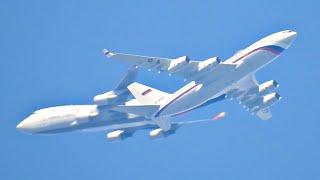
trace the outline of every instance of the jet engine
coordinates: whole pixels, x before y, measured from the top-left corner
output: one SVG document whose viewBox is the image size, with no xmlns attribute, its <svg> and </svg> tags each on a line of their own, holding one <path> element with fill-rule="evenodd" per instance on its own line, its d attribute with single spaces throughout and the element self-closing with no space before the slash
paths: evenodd
<svg viewBox="0 0 320 180">
<path fill-rule="evenodd" d="M 189 57 L 185 56 L 181 56 L 183 57 L 180 57 L 176 59 L 171 61 L 169 67 L 168 66 L 168 71 L 169 73 L 173 73 L 178 71 L 182 69 L 184 66 L 188 64 L 190 60 Z"/>
<path fill-rule="evenodd" d="M 117 99 L 119 95 L 123 93 L 123 91 L 110 91 L 99 95 L 96 95 L 94 98 L 94 103 L 98 105 L 106 105 L 112 103 L 112 101 L 116 100 Z"/>
<path fill-rule="evenodd" d="M 279 88 L 279 84 L 274 80 L 269 80 L 271 81 L 268 81 L 260 85 L 259 86 L 258 90 L 259 94 L 266 94 L 264 93 L 269 92 L 275 90 L 278 86 Z"/>
<path fill-rule="evenodd" d="M 279 86 L 278 82 L 274 80 L 271 80 L 266 82 L 262 84 L 261 84 L 257 87 L 251 89 L 244 95 L 253 95 L 251 94 L 263 95 L 274 90 L 278 87 L 279 87 Z"/>
<path fill-rule="evenodd" d="M 254 102 L 258 100 L 257 97 L 267 94 L 267 93 L 275 90 L 279 85 L 275 80 L 271 80 L 266 82 L 262 84 L 261 84 L 257 87 L 251 89 L 247 92 L 239 99 L 241 103 L 245 104 L 249 104 Z M 255 96 L 252 96 L 253 95 Z"/>
<path fill-rule="evenodd" d="M 132 136 L 134 134 L 130 133 L 129 133 L 123 130 L 114 130 L 116 131 L 109 132 L 106 137 L 109 141 L 118 141 L 123 140 L 127 138 Z"/>
<path fill-rule="evenodd" d="M 278 93 L 274 92 L 275 93 L 271 93 L 269 94 L 264 96 L 263 99 L 263 105 L 264 107 L 268 107 L 272 105 L 281 99 L 281 97 Z"/>
<path fill-rule="evenodd" d="M 281 97 L 278 93 L 274 92 L 275 93 L 271 93 L 262 97 L 262 101 L 259 101 L 259 104 L 256 105 L 254 102 L 253 106 L 249 107 L 250 108 L 252 112 L 258 111 L 258 110 L 266 108 L 271 106 L 275 103 L 281 99 Z"/>
<path fill-rule="evenodd" d="M 215 67 L 219 64 L 220 64 L 221 60 L 217 57 L 213 57 L 208 59 L 204 61 L 203 61 L 198 64 L 198 71 L 201 71 L 208 70 Z"/>
<path fill-rule="evenodd" d="M 159 139 L 164 138 L 172 134 L 174 134 L 176 129 L 172 129 L 168 131 L 164 131 L 160 128 L 156 129 L 155 129 L 151 131 L 150 130 L 149 136 L 150 134 L 151 139 Z"/>
</svg>

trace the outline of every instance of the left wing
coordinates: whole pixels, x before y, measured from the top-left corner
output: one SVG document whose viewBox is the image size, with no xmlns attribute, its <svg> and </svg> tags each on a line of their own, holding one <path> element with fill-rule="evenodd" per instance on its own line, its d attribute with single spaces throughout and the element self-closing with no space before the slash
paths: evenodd
<svg viewBox="0 0 320 180">
<path fill-rule="evenodd" d="M 102 94 L 96 95 L 94 98 L 94 103 L 100 106 L 110 105 L 121 104 L 125 102 L 131 95 L 127 88 L 127 86 L 134 82 L 136 78 L 138 71 L 138 69 L 134 66 L 132 66 L 127 72 L 125 76 L 123 78 L 115 88 L 115 89 Z"/>
<path fill-rule="evenodd" d="M 175 59 L 168 58 L 154 57 L 135 55 L 111 52 L 105 49 L 104 48 L 103 52 L 105 56 L 109 58 L 114 60 L 118 60 L 134 64 L 138 67 L 144 67 L 149 70 L 154 69 L 160 72 L 165 71 L 171 74 L 177 74 L 185 79 L 194 80 L 200 79 L 203 74 L 202 72 L 206 72 L 213 69 L 219 69 L 216 71 L 217 75 L 222 72 L 225 72 L 226 69 L 234 68 L 237 66 L 234 64 L 230 64 L 222 63 L 218 57 L 213 57 L 203 61 L 191 61 L 187 56 L 183 56 Z"/>
<path fill-rule="evenodd" d="M 105 49 L 104 48 L 103 52 L 105 56 L 111 59 L 119 60 L 134 64 L 137 66 L 143 66 L 147 68 L 147 69 L 151 69 L 155 68 L 161 71 L 161 70 L 165 70 L 169 68 L 170 64 L 170 62 L 174 59 L 155 57 L 144 56 L 136 55 L 110 52 L 109 50 Z"/>
<path fill-rule="evenodd" d="M 234 99 L 240 103 L 244 108 L 261 119 L 264 120 L 270 119 L 273 116 L 270 110 L 270 106 L 277 102 L 281 98 L 279 94 L 274 92 L 272 94 L 271 91 L 274 91 L 278 87 L 278 83 L 274 80 L 268 81 L 262 84 L 258 84 L 254 74 L 250 74 L 236 83 L 232 89 L 226 94 L 230 99 Z"/>
</svg>

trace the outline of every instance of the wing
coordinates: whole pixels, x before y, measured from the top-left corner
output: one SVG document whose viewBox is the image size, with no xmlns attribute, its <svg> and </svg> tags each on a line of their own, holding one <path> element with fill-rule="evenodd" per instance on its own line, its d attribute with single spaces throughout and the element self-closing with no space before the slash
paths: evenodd
<svg viewBox="0 0 320 180">
<path fill-rule="evenodd" d="M 160 106 L 158 105 L 116 105 L 118 106 L 114 106 L 111 110 L 119 112 L 126 113 L 134 114 L 140 116 L 148 116 L 155 112 L 159 109 Z"/>
<path fill-rule="evenodd" d="M 102 94 L 96 95 L 94 98 L 94 103 L 100 106 L 110 105 L 121 104 L 125 102 L 126 102 L 131 95 L 132 94 L 128 91 L 127 86 L 134 82 L 134 81 L 136 78 L 138 70 L 135 66 L 132 66 L 127 72 L 126 74 L 116 87 L 115 89 Z"/>
<path fill-rule="evenodd" d="M 127 86 L 134 82 L 136 79 L 138 71 L 136 67 L 134 66 L 132 66 L 127 72 L 127 73 L 119 83 L 116 87 L 115 90 L 126 90 Z"/>
<path fill-rule="evenodd" d="M 250 74 L 236 83 L 230 91 L 228 91 L 227 95 L 230 99 L 234 99 L 240 103 L 244 108 L 261 119 L 264 120 L 271 119 L 272 115 L 269 107 L 279 100 L 280 100 L 280 96 L 276 93 L 271 93 L 269 92 L 275 90 L 278 86 L 277 82 L 273 80 L 264 83 L 260 85 L 257 81 L 254 74 Z"/>
<path fill-rule="evenodd" d="M 146 69 L 151 69 L 155 68 L 159 70 L 165 70 L 170 66 L 170 62 L 172 59 L 167 58 L 153 57 L 136 55 L 120 53 L 109 52 L 111 51 L 104 49 L 103 52 L 105 56 L 109 58 L 114 60 L 118 60 L 126 62 L 131 63 L 137 66 L 142 66 L 148 68 Z"/>
<path fill-rule="evenodd" d="M 222 63 L 218 57 L 213 57 L 203 61 L 191 61 L 187 56 L 183 56 L 175 59 L 168 58 L 154 57 L 135 55 L 111 52 L 105 49 L 104 49 L 103 53 L 104 53 L 106 57 L 113 60 L 117 60 L 127 62 L 135 65 L 138 67 L 143 67 L 149 70 L 154 69 L 160 72 L 166 71 L 170 74 L 175 74 L 184 78 L 185 79 L 197 81 L 200 80 L 205 73 L 214 69 L 217 74 L 213 74 L 219 76 L 221 72 L 225 72 L 226 69 L 234 68 L 237 66 L 234 64 L 228 64 Z"/>
</svg>

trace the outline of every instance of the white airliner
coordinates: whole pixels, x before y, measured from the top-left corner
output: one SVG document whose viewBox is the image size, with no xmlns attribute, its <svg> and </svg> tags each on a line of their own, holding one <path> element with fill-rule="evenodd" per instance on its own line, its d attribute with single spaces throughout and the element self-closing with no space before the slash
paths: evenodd
<svg viewBox="0 0 320 180">
<path fill-rule="evenodd" d="M 245 49 L 238 52 L 227 60 L 222 62 L 218 57 L 213 57 L 203 61 L 191 61 L 185 56 L 174 59 L 125 54 L 111 52 L 105 49 L 104 53 L 108 58 L 118 60 L 129 62 L 139 67 L 144 67 L 150 70 L 154 69 L 160 72 L 165 71 L 171 74 L 176 74 L 191 81 L 191 82 L 173 94 L 166 93 L 135 82 L 127 87 L 139 103 L 146 106 L 140 109 L 136 106 L 130 107 L 130 105 L 116 107 L 114 110 L 121 112 L 133 113 L 153 119 L 163 131 L 167 131 L 171 129 L 171 125 L 170 118 L 183 113 L 227 98 L 234 99 L 240 103 L 244 108 L 261 119 L 266 120 L 272 117 L 269 107 L 280 100 L 280 95 L 273 91 L 278 87 L 278 83 L 273 80 L 268 81 L 262 84 L 258 84 L 255 75 L 257 71 L 277 58 L 283 51 L 289 47 L 297 36 L 296 32 L 289 30 L 285 30 L 268 36 L 251 45 Z"/>
<path fill-rule="evenodd" d="M 38 110 L 17 125 L 17 129 L 21 131 L 33 134 L 52 134 L 76 131 L 104 131 L 108 132 L 106 136 L 108 140 L 122 140 L 132 136 L 136 130 L 144 129 L 151 130 L 149 134 L 152 139 L 161 138 L 175 133 L 178 128 L 185 125 L 193 124 L 218 120 L 225 116 L 224 112 L 218 114 L 211 119 L 206 119 L 183 122 L 172 122 L 170 130 L 165 132 L 160 129 L 156 122 L 143 116 L 118 112 L 112 109 L 120 105 L 127 104 L 132 108 L 132 105 L 138 104 L 140 109 L 140 104 L 133 98 L 126 87 L 135 80 L 137 72 L 136 67 L 132 67 L 117 87 L 113 90 L 94 97 L 94 105 L 70 105 L 51 107 Z"/>
</svg>

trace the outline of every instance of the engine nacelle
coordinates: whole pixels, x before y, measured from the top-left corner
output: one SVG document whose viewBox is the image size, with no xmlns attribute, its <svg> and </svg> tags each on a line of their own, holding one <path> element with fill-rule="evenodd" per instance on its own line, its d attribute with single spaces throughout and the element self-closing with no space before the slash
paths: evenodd
<svg viewBox="0 0 320 180">
<path fill-rule="evenodd" d="M 281 97 L 278 93 L 274 92 L 275 93 L 271 93 L 269 94 L 264 96 L 263 99 L 263 105 L 264 107 L 268 107 L 272 105 L 281 99 Z"/>
<path fill-rule="evenodd" d="M 175 133 L 175 132 L 178 127 L 177 127 L 173 129 L 171 129 L 168 131 L 163 131 L 161 128 L 155 129 L 151 131 L 150 130 L 149 136 L 153 139 L 157 139 L 164 138 L 170 135 Z"/>
<path fill-rule="evenodd" d="M 110 91 L 99 95 L 96 95 L 94 98 L 94 103 L 100 105 L 108 105 L 106 104 L 113 103 L 111 102 L 118 98 L 118 96 L 123 92 L 115 91 Z"/>
<path fill-rule="evenodd" d="M 258 90 L 259 94 L 266 94 L 264 93 L 269 92 L 275 90 L 278 86 L 279 88 L 279 84 L 274 80 L 269 80 L 271 81 L 268 81 L 260 85 L 259 86 Z"/>
<path fill-rule="evenodd" d="M 275 93 L 271 93 L 262 97 L 262 101 L 258 102 L 260 103 L 256 105 L 254 105 L 250 107 L 251 111 L 258 111 L 259 109 L 263 109 L 271 106 L 281 99 L 281 97 L 278 93 L 274 92 Z"/>
<path fill-rule="evenodd" d="M 274 90 L 278 87 L 279 87 L 279 86 L 278 82 L 274 80 L 271 80 L 266 82 L 262 84 L 261 84 L 257 87 L 251 89 L 246 93 L 247 95 L 254 94 L 263 95 Z"/>
<path fill-rule="evenodd" d="M 199 63 L 198 66 L 198 71 L 201 71 L 208 70 L 215 67 L 219 64 L 220 64 L 221 60 L 217 57 L 213 57 L 211 58 L 206 60 Z"/>
<path fill-rule="evenodd" d="M 116 131 L 109 132 L 107 135 L 107 139 L 111 141 L 120 140 L 122 139 L 121 135 L 122 136 L 124 132 L 123 130 L 114 130 Z"/>
<path fill-rule="evenodd" d="M 186 56 L 181 56 L 183 57 L 180 57 L 176 59 L 171 61 L 169 67 L 168 66 L 168 71 L 169 73 L 173 73 L 178 71 L 182 69 L 183 67 L 189 63 L 190 59 Z"/>
<path fill-rule="evenodd" d="M 262 84 L 261 84 L 257 87 L 251 89 L 241 97 L 240 101 L 244 104 L 249 104 L 254 102 L 258 100 L 258 98 L 253 98 L 251 97 L 256 97 L 267 94 L 267 93 L 275 90 L 279 85 L 275 80 L 271 80 L 266 82 Z M 259 95 L 257 96 L 250 96 L 252 95 Z"/>
<path fill-rule="evenodd" d="M 132 136 L 133 134 L 134 133 L 127 132 L 123 130 L 114 130 L 116 131 L 109 132 L 106 137 L 109 141 L 120 141 Z"/>
<path fill-rule="evenodd" d="M 150 133 L 149 134 L 152 139 L 160 138 L 164 137 L 164 134 L 162 129 L 160 128 L 150 131 Z"/>
</svg>

